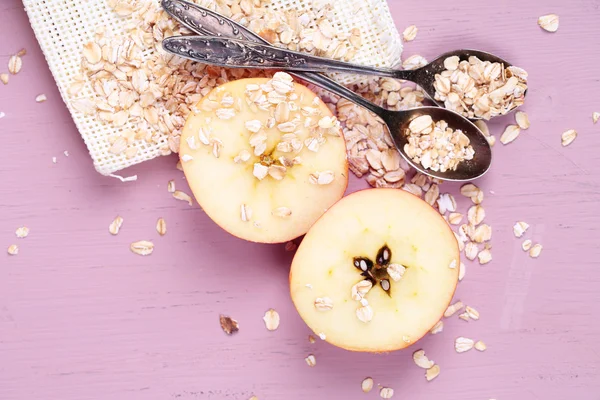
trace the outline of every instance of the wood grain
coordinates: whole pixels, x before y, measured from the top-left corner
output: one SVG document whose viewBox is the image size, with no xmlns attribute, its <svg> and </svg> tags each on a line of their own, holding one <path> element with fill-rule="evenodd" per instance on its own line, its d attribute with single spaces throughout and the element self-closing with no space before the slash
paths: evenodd
<svg viewBox="0 0 600 400">
<path fill-rule="evenodd" d="M 321 342 L 308 344 L 308 331 L 290 302 L 287 281 L 291 255 L 279 245 L 256 245 L 233 238 L 214 225 L 198 207 L 174 200 L 165 188 L 169 179 L 175 179 L 179 189 L 188 190 L 174 156 L 151 161 L 124 172 L 139 175 L 138 181 L 125 184 L 97 174 L 51 77 L 19 0 L 3 0 L 0 7 L 0 72 L 5 72 L 9 56 L 24 47 L 23 70 L 0 89 L 2 156 L 0 160 L 0 248 L 18 242 L 21 251 L 15 258 L 0 253 L 0 400 L 21 400 L 39 398 L 73 400 L 100 399 L 246 399 L 255 394 L 262 400 L 354 399 L 377 398 L 377 389 L 365 396 L 359 388 L 363 377 L 372 376 L 377 384 L 395 388 L 394 399 L 427 400 L 600 399 L 600 286 L 599 205 L 600 125 L 592 125 L 591 113 L 600 110 L 600 54 L 598 50 L 600 2 L 595 0 L 556 1 L 389 1 L 399 30 L 415 23 L 419 29 L 416 40 L 405 45 L 404 58 L 417 53 L 429 59 L 452 48 L 477 48 L 493 52 L 525 68 L 531 76 L 526 107 L 533 126 L 509 146 L 495 145 L 492 170 L 478 183 L 485 191 L 486 220 L 493 226 L 493 262 L 483 267 L 471 262 L 455 297 L 478 309 L 482 318 L 474 323 L 448 318 L 442 334 L 426 337 L 417 345 L 442 367 L 440 376 L 430 383 L 412 362 L 411 351 L 380 355 L 350 353 Z M 520 219 L 532 225 L 526 236 L 545 246 L 539 259 L 529 259 L 512 233 L 512 225 Z M 453 339 L 460 335 L 486 341 L 487 352 L 454 353 Z M 552 35 L 537 27 L 537 16 L 556 12 L 560 17 L 560 30 Z M 147 258 L 129 252 L 129 242 L 144 239 L 155 241 L 155 252 Z M 222 333 L 217 319 L 222 312 L 240 321 L 240 332 L 230 337 Z M 261 317 L 270 306 L 280 311 L 282 323 L 276 332 L 267 332 Z M 560 145 L 560 133 L 572 127 L 580 136 L 566 149 Z M 108 225 L 117 214 L 124 217 L 123 228 L 116 238 L 108 233 Z M 498 136 L 513 117 L 495 119 L 491 130 Z M 160 238 L 154 225 L 161 216 L 168 222 L 168 234 Z M 14 230 L 25 224 L 32 230 L 28 239 L 17 239 Z M 309 369 L 303 360 L 309 353 L 316 354 L 317 366 Z M 353 179 L 350 191 L 366 186 L 363 180 Z M 457 185 L 443 184 L 442 190 L 457 193 Z M 42 92 L 49 100 L 38 105 L 34 99 Z M 460 210 L 465 212 L 469 202 L 459 197 Z"/>
</svg>

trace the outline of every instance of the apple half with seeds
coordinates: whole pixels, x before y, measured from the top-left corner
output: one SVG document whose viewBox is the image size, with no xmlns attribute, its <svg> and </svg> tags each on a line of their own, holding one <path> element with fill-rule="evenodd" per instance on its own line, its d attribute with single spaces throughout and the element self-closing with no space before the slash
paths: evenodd
<svg viewBox="0 0 600 400">
<path fill-rule="evenodd" d="M 361 190 L 348 195 L 333 206 L 310 228 L 295 254 L 290 271 L 290 289 L 293 302 L 301 317 L 314 332 L 329 343 L 347 350 L 380 353 L 403 349 L 418 341 L 440 320 L 453 297 L 458 281 L 460 258 L 458 243 L 448 224 L 438 212 L 423 200 L 403 190 L 383 188 Z"/>
<path fill-rule="evenodd" d="M 281 243 L 302 236 L 317 219 L 343 196 L 348 183 L 348 168 L 345 143 L 340 125 L 326 104 L 307 87 L 293 81 L 292 76 L 278 71 L 272 78 L 245 78 L 225 83 L 214 89 L 193 108 L 182 131 L 179 153 L 184 173 L 196 200 L 213 221 L 233 235 L 252 242 Z"/>
</svg>

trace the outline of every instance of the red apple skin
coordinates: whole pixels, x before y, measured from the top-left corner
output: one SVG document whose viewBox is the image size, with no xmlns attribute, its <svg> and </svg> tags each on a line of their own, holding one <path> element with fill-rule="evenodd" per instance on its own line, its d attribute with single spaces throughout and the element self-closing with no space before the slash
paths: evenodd
<svg viewBox="0 0 600 400">
<path fill-rule="evenodd" d="M 445 312 L 445 308 L 436 320 L 436 322 L 429 326 L 427 330 L 424 330 L 422 335 L 411 342 L 393 349 L 389 349 L 382 351 L 374 351 L 357 348 L 349 346 L 344 346 L 337 344 L 334 345 L 348 351 L 355 352 L 375 354 L 385 354 L 410 348 L 420 341 L 435 325 L 435 323 L 443 318 Z M 438 211 L 429 204 L 419 197 L 407 191 L 404 191 L 400 189 L 386 188 L 364 188 L 349 194 L 336 202 L 328 211 L 334 208 L 344 199 L 351 196 L 358 196 L 367 191 L 400 191 L 421 201 L 434 213 L 441 218 L 441 216 Z M 460 249 L 456 238 L 449 224 L 445 223 L 446 227 L 456 243 L 456 260 L 460 262 Z M 457 277 L 453 283 L 452 294 L 449 299 L 445 304 L 446 308 L 451 305 L 458 286 L 458 272 Z M 288 282 L 291 288 L 293 277 L 293 268 L 290 268 L 289 278 Z M 325 214 L 315 222 L 311 228 L 315 226 L 325 215 Z M 302 244 L 301 242 L 296 251 L 300 250 Z M 290 289 L 290 298 L 293 302 L 292 294 Z M 305 236 L 310 234 L 310 230 L 309 230 Z M 294 260 L 292 260 L 292 265 L 293 267 Z"/>
</svg>

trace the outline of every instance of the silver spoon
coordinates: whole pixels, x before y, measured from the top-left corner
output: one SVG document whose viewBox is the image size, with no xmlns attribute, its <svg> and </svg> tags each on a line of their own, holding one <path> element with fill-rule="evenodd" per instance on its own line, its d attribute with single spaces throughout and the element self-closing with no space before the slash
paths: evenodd
<svg viewBox="0 0 600 400">
<path fill-rule="evenodd" d="M 366 66 L 346 62 L 285 49 L 268 44 L 258 43 L 246 40 L 241 40 L 219 37 L 208 36 L 189 36 L 185 39 L 179 38 L 165 38 L 165 43 L 172 48 L 176 46 L 177 42 L 185 40 L 185 45 L 190 54 L 199 61 L 232 68 L 278 69 L 292 71 L 327 73 L 337 72 L 379 76 L 414 82 L 423 89 L 431 101 L 441 107 L 445 107 L 444 102 L 435 100 L 435 76 L 445 70 L 444 62 L 448 57 L 457 56 L 460 61 L 468 61 L 469 57 L 474 56 L 483 61 L 502 64 L 505 68 L 512 67 L 510 63 L 492 54 L 482 51 L 466 49 L 451 51 L 443 54 L 424 66 L 413 70 L 403 70 Z M 513 105 L 508 112 L 514 111 L 517 107 Z M 474 116 L 470 120 L 482 119 Z M 524 96 L 528 93 L 525 89 Z"/>
<path fill-rule="evenodd" d="M 388 110 L 373 103 L 360 96 L 343 86 L 321 74 L 310 72 L 291 72 L 294 76 L 320 87 L 359 105 L 378 115 L 388 127 L 392 138 L 401 156 L 416 170 L 426 175 L 448 181 L 467 181 L 476 179 L 484 175 L 490 167 L 492 155 L 490 146 L 482 132 L 470 121 L 459 114 L 443 108 L 435 107 L 422 107 L 413 109 L 397 111 Z M 407 137 L 404 133 L 413 119 L 425 114 L 430 115 L 434 121 L 445 120 L 452 129 L 461 129 L 468 138 L 475 152 L 473 159 L 461 162 L 455 170 L 448 170 L 442 173 L 427 169 L 412 160 L 404 151 L 404 146 L 407 142 Z M 269 43 L 246 28 L 227 18 L 213 11 L 183 0 L 162 0 L 162 6 L 169 14 L 185 26 L 196 33 L 227 37 L 233 37 L 263 43 Z M 167 52 L 196 61 L 212 64 L 212 60 L 204 60 L 205 57 L 194 50 L 195 37 L 184 36 L 163 39 L 163 47 Z M 191 37 L 194 41 L 186 42 Z M 226 63 L 225 67 L 232 67 Z"/>
</svg>

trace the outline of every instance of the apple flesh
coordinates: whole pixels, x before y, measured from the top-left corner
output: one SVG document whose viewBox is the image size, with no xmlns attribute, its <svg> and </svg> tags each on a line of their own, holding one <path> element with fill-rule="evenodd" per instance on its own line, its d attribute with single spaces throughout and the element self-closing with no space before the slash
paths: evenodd
<svg viewBox="0 0 600 400">
<path fill-rule="evenodd" d="M 327 211 L 309 230 L 295 254 L 290 271 L 290 289 L 293 302 L 301 317 L 314 332 L 330 343 L 347 350 L 369 352 L 387 352 L 405 348 L 419 340 L 439 321 L 452 299 L 458 282 L 460 255 L 457 241 L 448 224 L 436 210 L 423 200 L 403 190 L 383 188 L 361 190 L 345 197 Z"/>
<path fill-rule="evenodd" d="M 279 71 L 273 78 L 247 78 L 226 83 L 214 89 L 197 104 L 188 118 L 181 134 L 180 157 L 184 173 L 196 200 L 211 219 L 225 230 L 238 237 L 249 241 L 265 243 L 279 243 L 291 240 L 305 234 L 308 229 L 326 210 L 343 196 L 348 183 L 348 168 L 345 143 L 339 123 L 324 102 L 305 86 L 292 81 L 291 75 Z"/>
</svg>

